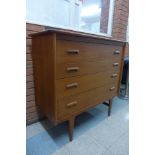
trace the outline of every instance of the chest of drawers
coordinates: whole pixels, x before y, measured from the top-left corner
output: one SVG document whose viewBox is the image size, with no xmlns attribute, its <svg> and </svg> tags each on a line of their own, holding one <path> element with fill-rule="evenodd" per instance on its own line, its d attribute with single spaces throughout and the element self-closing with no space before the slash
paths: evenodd
<svg viewBox="0 0 155 155">
<path fill-rule="evenodd" d="M 35 94 L 36 98 L 36 102 L 39 106 L 43 113 L 56 125 L 61 122 L 65 121 L 69 121 L 69 136 L 71 141 L 73 137 L 74 120 L 77 115 L 100 103 L 102 103 L 105 101 L 109 101 L 107 104 L 109 108 L 108 115 L 110 115 L 110 111 L 112 106 L 111 98 L 118 95 L 120 82 L 122 71 L 123 60 L 124 52 L 124 47 L 125 43 L 120 41 L 107 39 L 101 36 L 93 35 L 70 31 L 66 31 L 58 30 L 54 29 L 31 35 L 32 37 L 32 52 L 34 72 Z"/>
</svg>

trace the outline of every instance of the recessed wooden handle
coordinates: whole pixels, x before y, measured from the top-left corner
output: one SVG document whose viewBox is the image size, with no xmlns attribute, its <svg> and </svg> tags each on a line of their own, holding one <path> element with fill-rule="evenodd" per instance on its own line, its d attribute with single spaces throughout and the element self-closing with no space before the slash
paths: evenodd
<svg viewBox="0 0 155 155">
<path fill-rule="evenodd" d="M 121 51 L 118 50 L 114 51 L 114 54 L 120 54 L 120 52 Z"/>
<path fill-rule="evenodd" d="M 113 78 L 117 77 L 117 74 L 112 74 L 111 78 L 112 77 Z"/>
<path fill-rule="evenodd" d="M 78 71 L 79 69 L 79 67 L 68 67 L 66 70 L 69 72 L 74 71 Z"/>
<path fill-rule="evenodd" d="M 78 85 L 78 83 L 72 83 L 67 85 L 66 84 L 66 88 L 68 88 L 77 87 Z"/>
<path fill-rule="evenodd" d="M 78 54 L 79 52 L 79 50 L 77 49 L 71 49 L 67 50 L 67 53 L 70 54 Z"/>
<path fill-rule="evenodd" d="M 112 64 L 114 65 L 113 66 L 115 67 L 119 65 L 120 64 L 116 62 Z"/>
<path fill-rule="evenodd" d="M 113 87 L 110 88 L 110 91 L 116 90 L 115 89 L 114 85 Z"/>
<path fill-rule="evenodd" d="M 74 102 L 71 102 L 65 105 L 68 107 L 71 107 L 77 105 L 78 102 L 76 101 L 72 101 Z"/>
</svg>

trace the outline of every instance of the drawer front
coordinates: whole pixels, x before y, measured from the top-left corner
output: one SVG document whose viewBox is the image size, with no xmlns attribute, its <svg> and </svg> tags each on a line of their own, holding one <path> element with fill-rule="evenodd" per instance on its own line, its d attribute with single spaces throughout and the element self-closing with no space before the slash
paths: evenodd
<svg viewBox="0 0 155 155">
<path fill-rule="evenodd" d="M 121 56 L 122 51 L 122 47 L 118 46 L 110 45 L 97 44 L 91 43 L 77 42 L 71 41 L 57 40 L 56 47 L 56 61 L 59 65 L 59 63 L 68 62 L 81 62 L 86 61 L 101 60 L 105 60 L 114 58 L 117 60 L 119 60 Z"/>
<path fill-rule="evenodd" d="M 61 64 L 57 65 L 56 78 L 59 79 L 67 77 L 71 77 L 74 76 L 90 74 L 94 73 L 103 72 L 107 72 L 110 68 L 112 71 L 113 72 L 117 72 L 119 68 L 121 63 L 120 64 L 120 60 L 110 59 L 108 59 L 104 61 L 94 61 L 82 62 L 66 63 L 59 63 Z"/>
<path fill-rule="evenodd" d="M 91 89 L 98 88 L 96 87 L 101 87 L 107 84 L 117 84 L 118 80 L 118 75 L 117 73 L 113 73 L 110 69 L 108 72 L 102 72 L 95 74 L 88 75 L 84 76 L 79 76 L 57 80 L 57 90 L 58 98 L 64 97 L 67 96 L 73 95 L 90 90 Z"/>
<path fill-rule="evenodd" d="M 115 86 L 111 84 L 112 85 L 105 85 L 107 86 L 97 88 L 83 93 L 71 96 L 58 99 L 58 119 L 64 119 L 65 117 L 69 117 L 69 116 L 78 114 L 83 111 L 87 109 L 96 105 L 97 104 L 102 102 L 103 101 L 107 100 L 116 95 L 116 90 Z"/>
</svg>

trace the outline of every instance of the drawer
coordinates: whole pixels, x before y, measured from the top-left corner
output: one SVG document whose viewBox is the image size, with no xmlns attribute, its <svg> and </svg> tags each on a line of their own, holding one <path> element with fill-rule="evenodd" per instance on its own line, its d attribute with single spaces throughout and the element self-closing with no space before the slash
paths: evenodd
<svg viewBox="0 0 155 155">
<path fill-rule="evenodd" d="M 110 69 L 108 72 L 101 72 L 96 74 L 92 74 L 84 76 L 79 76 L 68 78 L 61 79 L 56 81 L 58 98 L 64 97 L 67 96 L 73 95 L 86 91 L 109 84 L 116 84 L 118 81 L 118 75 L 117 73 L 113 73 Z"/>
<path fill-rule="evenodd" d="M 120 65 L 120 61 L 116 61 L 115 59 L 109 59 L 108 61 L 108 59 L 104 61 L 94 61 L 82 62 L 66 63 L 59 63 L 61 64 L 57 65 L 56 74 L 56 78 L 59 79 L 67 77 L 71 77 L 75 76 L 84 75 L 95 73 L 102 72 L 106 72 L 110 70 L 113 72 L 118 72 Z"/>
<path fill-rule="evenodd" d="M 58 99 L 58 119 L 64 119 L 64 118 L 69 116 L 78 114 L 83 111 L 84 111 L 89 108 L 92 107 L 97 104 L 109 99 L 117 94 L 116 92 L 116 88 L 114 88 L 114 85 L 106 85 L 105 87 L 101 87 L 85 92 L 84 92 L 80 94 L 71 96 Z"/>
<path fill-rule="evenodd" d="M 109 59 L 114 58 L 117 60 L 120 60 L 122 51 L 122 47 L 118 46 L 110 45 L 99 44 L 91 43 L 77 42 L 71 41 L 57 40 L 56 47 L 56 63 L 69 62 L 78 62 L 98 60 L 105 60 Z"/>
</svg>

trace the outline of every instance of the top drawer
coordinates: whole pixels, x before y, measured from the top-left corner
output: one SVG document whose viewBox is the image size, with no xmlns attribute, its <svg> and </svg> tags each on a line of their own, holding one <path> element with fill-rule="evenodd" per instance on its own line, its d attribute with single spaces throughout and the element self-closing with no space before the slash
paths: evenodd
<svg viewBox="0 0 155 155">
<path fill-rule="evenodd" d="M 121 55 L 122 49 L 123 48 L 119 46 L 109 45 L 99 44 L 91 43 L 77 42 L 73 41 L 57 40 L 56 47 L 56 59 L 57 63 L 68 62 L 77 62 L 86 61 L 99 60 L 103 60 L 111 58 L 114 58 L 119 59 Z"/>
</svg>

